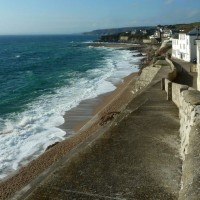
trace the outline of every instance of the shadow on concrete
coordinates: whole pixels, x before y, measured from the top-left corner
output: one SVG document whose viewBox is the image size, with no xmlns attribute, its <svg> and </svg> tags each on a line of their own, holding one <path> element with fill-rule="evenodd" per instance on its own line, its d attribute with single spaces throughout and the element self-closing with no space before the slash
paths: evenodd
<svg viewBox="0 0 200 200">
<path fill-rule="evenodd" d="M 173 200 L 178 199 L 179 189 L 180 191 L 181 170 L 182 162 L 179 156 L 179 129 L 178 110 L 172 102 L 166 100 L 166 95 L 164 91 L 160 90 L 160 82 L 157 82 L 131 101 L 124 112 L 116 120 L 112 127 L 96 141 L 92 144 L 90 144 L 67 163 L 62 165 L 48 177 L 43 182 L 26 200 L 45 199 L 66 199 L 71 200 L 75 199 L 88 200 L 103 200 L 107 199 L 118 200 L 154 200 L 158 199 L 169 200 Z"/>
<path fill-rule="evenodd" d="M 193 87 L 194 79 L 194 78 L 183 66 L 178 63 L 174 61 L 173 62 L 173 63 L 175 66 L 177 70 L 177 76 L 173 82 L 181 84 L 187 85 L 191 87 Z"/>
</svg>

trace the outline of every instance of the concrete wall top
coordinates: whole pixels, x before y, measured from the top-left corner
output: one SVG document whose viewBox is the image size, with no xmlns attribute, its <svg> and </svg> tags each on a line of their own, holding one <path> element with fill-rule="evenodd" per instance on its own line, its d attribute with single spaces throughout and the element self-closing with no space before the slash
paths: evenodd
<svg viewBox="0 0 200 200">
<path fill-rule="evenodd" d="M 186 102 L 191 104 L 192 105 L 200 105 L 200 92 L 196 90 L 186 90 L 182 92 L 182 95 L 185 101 Z"/>
<path fill-rule="evenodd" d="M 170 65 L 166 60 L 159 60 L 154 64 L 157 65 L 163 65 L 167 66 Z"/>
</svg>

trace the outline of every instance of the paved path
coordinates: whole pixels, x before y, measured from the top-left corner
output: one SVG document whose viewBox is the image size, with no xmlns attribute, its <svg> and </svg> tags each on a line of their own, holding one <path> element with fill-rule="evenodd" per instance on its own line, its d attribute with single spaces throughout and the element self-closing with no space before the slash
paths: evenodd
<svg viewBox="0 0 200 200">
<path fill-rule="evenodd" d="M 94 200 L 119 199 L 123 200 L 127 199 L 136 200 L 165 200 L 178 199 L 178 194 L 180 189 L 181 169 L 182 164 L 179 155 L 179 127 L 178 110 L 172 102 L 166 101 L 166 96 L 165 92 L 160 90 L 160 79 L 163 75 L 162 69 L 154 80 L 151 86 L 131 102 L 124 112 L 119 115 L 114 125 L 95 142 L 88 146 L 80 153 L 72 159 L 70 163 L 66 163 L 46 179 L 27 199 L 30 200 L 41 200 L 46 199 L 51 200 Z"/>
<path fill-rule="evenodd" d="M 177 76 L 175 81 L 174 82 L 183 84 L 187 85 L 196 89 L 197 87 L 197 73 L 195 72 L 191 72 L 191 67 L 193 64 L 189 62 L 185 62 L 185 61 L 173 58 L 172 60 L 174 64 L 178 71 L 178 76 Z"/>
</svg>

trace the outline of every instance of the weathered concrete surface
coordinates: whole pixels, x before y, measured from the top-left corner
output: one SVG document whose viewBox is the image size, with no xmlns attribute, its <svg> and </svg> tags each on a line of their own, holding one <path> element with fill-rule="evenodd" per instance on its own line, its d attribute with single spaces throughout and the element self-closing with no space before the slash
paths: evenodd
<svg viewBox="0 0 200 200">
<path fill-rule="evenodd" d="M 196 89 L 197 87 L 197 73 L 195 72 L 191 72 L 191 69 L 192 63 L 187 62 L 177 59 L 173 58 L 172 60 L 174 64 L 177 69 L 178 74 L 177 75 L 176 80 L 173 81 L 180 84 L 182 84 L 187 85 Z"/>
<path fill-rule="evenodd" d="M 179 200 L 199 200 L 200 198 L 200 141 L 200 104 L 199 100 L 200 96 L 200 92 L 193 90 L 186 90 L 181 93 L 181 104 L 179 113 L 181 126 L 180 130 L 181 136 L 181 152 L 184 157 L 182 177 L 182 188 L 180 192 Z"/>
<path fill-rule="evenodd" d="M 27 199 L 31 200 L 44 199 L 82 199 L 124 199 L 147 200 L 145 199 L 159 200 L 178 199 L 179 189 L 180 191 L 181 169 L 182 164 L 179 154 L 180 145 L 179 138 L 179 128 L 178 111 L 175 105 L 171 102 L 166 100 L 166 93 L 160 89 L 160 80 L 168 70 L 163 68 L 157 75 L 150 86 L 141 94 L 134 99 L 124 111 L 116 120 L 110 130 L 103 134 L 100 139 L 88 146 L 70 161 L 61 166 L 51 175 L 47 177 Z"/>
<path fill-rule="evenodd" d="M 200 200 L 200 170 L 199 166 L 200 162 L 200 128 L 200 92 L 186 85 L 182 85 L 181 83 L 193 85 L 195 78 L 189 70 L 190 68 L 190 64 L 183 61 L 184 65 L 182 67 L 176 64 L 179 67 L 184 68 L 183 72 L 178 68 L 179 72 L 179 76 L 174 80 L 180 84 L 171 82 L 165 78 L 165 82 L 164 87 L 166 91 L 170 88 L 168 87 L 169 81 L 172 85 L 171 89 L 172 97 L 172 101 L 176 104 L 179 109 L 180 126 L 180 130 L 181 146 L 180 153 L 183 159 L 182 173 L 181 184 L 181 189 L 179 195 L 179 200 Z M 192 81 L 191 80 L 192 77 L 194 80 Z"/>
<path fill-rule="evenodd" d="M 183 94 L 185 101 L 193 105 L 200 105 L 200 92 L 195 90 L 187 90 L 189 91 L 184 91 L 184 94 Z"/>
<path fill-rule="evenodd" d="M 188 151 L 184 162 L 183 165 L 182 188 L 181 192 L 180 190 L 179 200 L 199 200 L 200 198 L 200 128 L 199 124 L 194 126 L 193 126 L 190 133 L 189 144 Z"/>
</svg>

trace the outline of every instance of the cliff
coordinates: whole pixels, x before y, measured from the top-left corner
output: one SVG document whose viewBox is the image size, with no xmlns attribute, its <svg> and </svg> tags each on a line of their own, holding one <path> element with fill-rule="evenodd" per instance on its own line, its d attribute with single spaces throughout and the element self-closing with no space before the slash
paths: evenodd
<svg viewBox="0 0 200 200">
<path fill-rule="evenodd" d="M 108 35 L 112 35 L 124 32 L 130 32 L 136 30 L 146 30 L 155 29 L 155 27 L 153 26 L 142 26 L 140 27 L 129 27 L 119 28 L 103 29 L 93 30 L 93 31 L 82 33 L 85 35 L 93 35 L 97 36 Z"/>
</svg>

